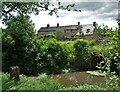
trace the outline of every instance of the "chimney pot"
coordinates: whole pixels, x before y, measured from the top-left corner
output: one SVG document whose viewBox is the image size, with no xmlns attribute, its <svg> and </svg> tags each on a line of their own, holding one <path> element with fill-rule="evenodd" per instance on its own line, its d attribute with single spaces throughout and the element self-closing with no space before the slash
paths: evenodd
<svg viewBox="0 0 120 92">
<path fill-rule="evenodd" d="M 51 25 L 47 24 L 47 28 L 51 27 L 49 26 Z"/>
<path fill-rule="evenodd" d="M 80 25 L 80 22 L 78 22 L 78 25 Z"/>
<path fill-rule="evenodd" d="M 93 22 L 93 26 L 96 26 L 96 22 Z"/>
<path fill-rule="evenodd" d="M 59 23 L 57 23 L 57 27 L 59 27 Z"/>
</svg>

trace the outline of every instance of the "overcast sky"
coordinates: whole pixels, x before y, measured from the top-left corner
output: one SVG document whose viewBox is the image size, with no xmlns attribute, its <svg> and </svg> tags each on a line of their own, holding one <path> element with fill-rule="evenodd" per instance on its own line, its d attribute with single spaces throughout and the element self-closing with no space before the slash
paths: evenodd
<svg viewBox="0 0 120 92">
<path fill-rule="evenodd" d="M 77 2 L 73 2 L 75 3 L 75 8 L 79 9 L 83 12 L 77 12 L 69 11 L 69 12 L 65 10 L 59 10 L 58 13 L 58 15 L 61 17 L 57 18 L 56 15 L 50 16 L 49 17 L 48 12 L 42 11 L 38 14 L 40 15 L 34 16 L 36 15 L 31 15 L 31 18 L 35 24 L 35 29 L 37 30 L 41 28 L 42 27 L 46 27 L 47 24 L 50 24 L 50 26 L 56 26 L 58 22 L 60 26 L 69 25 L 75 25 L 79 22 L 78 21 L 82 24 L 92 24 L 95 20 L 100 26 L 103 22 L 106 26 L 107 25 L 111 27 L 115 27 L 119 26 L 117 24 L 116 18 L 117 20 L 118 14 L 118 2 L 87 2 L 89 1 L 85 2 L 80 2 L 80 0 L 77 0 Z M 70 0 L 68 1 L 70 2 L 62 2 L 63 5 L 65 5 L 69 3 L 73 3 L 71 2 L 70 1 Z M 72 1 L 74 0 L 71 0 Z"/>
<path fill-rule="evenodd" d="M 75 12 L 71 11 L 69 12 L 65 10 L 59 10 L 58 13 L 59 17 L 60 16 L 58 19 L 55 15 L 53 16 L 49 16 L 47 12 L 43 11 L 37 16 L 32 15 L 31 17 L 34 23 L 35 23 L 35 27 L 37 30 L 41 27 L 46 27 L 47 24 L 50 24 L 50 26 L 56 26 L 58 22 L 60 26 L 69 25 L 75 25 L 79 22 L 78 21 L 82 24 L 91 24 L 95 21 L 100 25 L 104 24 L 103 23 L 108 26 L 112 27 L 116 27 L 118 26 L 117 23 L 116 18 L 117 20 L 118 14 L 118 3 L 116 2 L 74 2 L 75 4 L 75 8 L 79 9 L 83 12 Z M 62 4 L 64 5 L 69 3 L 72 3 L 70 2 L 63 2 Z"/>
</svg>

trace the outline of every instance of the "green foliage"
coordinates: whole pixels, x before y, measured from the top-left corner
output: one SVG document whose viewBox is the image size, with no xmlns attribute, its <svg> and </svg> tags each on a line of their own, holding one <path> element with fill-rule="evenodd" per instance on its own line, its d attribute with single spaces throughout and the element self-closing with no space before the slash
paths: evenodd
<svg viewBox="0 0 120 92">
<path fill-rule="evenodd" d="M 95 40 L 89 40 L 88 42 L 89 46 L 95 46 Z"/>
<path fill-rule="evenodd" d="M 100 26 L 96 27 L 95 33 L 98 37 L 99 38 L 105 37 L 106 35 L 106 33 L 108 29 L 108 27 L 103 25 L 104 26 Z"/>
<path fill-rule="evenodd" d="M 55 31 L 55 34 L 57 38 L 58 39 L 62 38 L 61 37 L 64 32 L 64 30 L 63 29 L 59 29 Z"/>
<path fill-rule="evenodd" d="M 112 44 L 116 46 L 115 50 L 116 49 L 118 49 L 118 53 L 119 51 L 119 44 L 120 46 L 119 40 L 120 42 L 119 37 L 119 33 L 118 29 L 114 30 L 116 29 L 112 30 L 114 29 L 109 29 L 106 33 L 107 37 L 110 39 L 108 43 L 106 44 Z"/>
<path fill-rule="evenodd" d="M 104 44 L 100 50 L 100 52 L 103 58 L 101 62 L 99 63 L 98 67 L 99 69 L 107 71 L 106 76 L 106 82 L 108 89 L 112 89 L 113 90 L 118 89 L 120 85 L 119 84 L 119 80 L 118 82 L 119 78 L 116 76 L 119 75 L 119 68 L 120 70 L 119 63 L 119 58 L 120 60 L 119 53 L 119 33 L 118 29 L 114 30 L 112 28 L 110 29 L 106 29 L 106 32 L 104 33 L 107 38 L 110 38 L 106 40 L 108 41 L 107 42 L 105 45 Z"/>
<path fill-rule="evenodd" d="M 69 52 L 67 47 L 63 42 L 63 44 L 61 43 L 60 45 L 59 41 L 58 43 L 56 39 L 50 39 L 48 40 L 38 40 L 38 44 L 40 44 L 37 46 L 40 46 L 38 50 L 38 55 L 37 53 L 38 57 L 37 55 L 39 61 L 38 62 L 38 66 L 41 72 L 44 72 L 48 74 L 53 73 L 59 73 L 67 66 L 68 62 L 68 56 Z"/>
<path fill-rule="evenodd" d="M 118 40 L 118 30 L 116 30 L 108 29 L 106 33 L 107 36 L 110 37 L 112 37 L 110 38 L 116 41 Z"/>
<path fill-rule="evenodd" d="M 2 76 L 0 72 L 0 91 L 2 91 Z"/>
<path fill-rule="evenodd" d="M 59 52 L 56 55 L 56 59 L 55 57 L 52 53 L 52 51 L 51 50 L 49 55 L 48 51 L 44 56 L 44 52 L 42 52 L 40 51 L 48 50 L 48 46 L 47 49 L 41 49 L 38 43 L 37 38 L 33 35 L 35 35 L 34 31 L 34 27 L 32 22 L 30 19 L 30 14 L 33 13 L 37 15 L 40 11 L 44 10 L 45 11 L 49 11 L 49 15 L 57 14 L 58 9 L 62 9 L 66 10 L 71 11 L 71 8 L 74 7 L 74 4 L 69 4 L 65 6 L 61 5 L 61 2 L 57 1 L 58 6 L 54 5 L 49 1 L 47 0 L 43 0 L 45 1 L 35 2 L 28 2 L 30 3 L 24 2 L 3 2 L 2 7 L 2 18 L 3 22 L 7 27 L 7 28 L 3 30 L 2 37 L 3 41 L 2 42 L 3 51 L 2 58 L 3 58 L 2 67 L 4 72 L 8 72 L 10 66 L 19 66 L 20 68 L 21 73 L 24 73 L 28 75 L 37 75 L 39 71 L 41 64 L 40 62 L 47 61 L 49 60 L 51 63 L 57 61 L 57 62 L 61 62 L 61 60 L 65 61 L 63 65 L 64 67 L 67 62 L 68 62 L 67 57 L 68 59 L 68 54 L 64 55 L 64 53 L 69 53 L 65 51 L 68 49 L 64 49 L 64 47 L 67 48 L 63 45 L 57 44 L 59 47 L 60 48 L 56 49 L 56 45 L 54 44 L 55 46 L 51 49 L 54 49 Z M 57 67 L 57 68 L 61 68 L 60 70 L 64 68 L 62 67 L 59 65 L 61 67 Z M 61 59 L 62 55 L 61 53 L 63 53 L 63 59 Z M 43 57 L 37 57 L 40 55 L 43 55 Z M 46 54 L 47 55 L 47 60 L 45 59 Z M 49 9 L 52 5 L 53 7 Z M 75 11 L 78 11 L 76 8 Z M 47 46 L 46 44 L 45 48 Z M 50 47 L 52 47 L 51 45 Z M 56 51 L 55 53 L 57 53 Z M 46 65 L 48 65 L 47 63 Z"/>
<path fill-rule="evenodd" d="M 79 32 L 81 37 L 84 38 L 84 34 L 82 30 L 82 26 L 80 24 L 78 27 L 77 25 L 78 32 Z"/>
<path fill-rule="evenodd" d="M 78 51 L 82 49 L 86 50 L 87 48 L 88 41 L 87 40 L 79 39 L 75 41 L 74 45 L 75 51 L 80 52 Z"/>
<path fill-rule="evenodd" d="M 100 56 L 100 52 L 96 51 L 98 50 L 91 49 L 95 43 L 95 41 L 93 40 L 89 41 L 81 39 L 77 39 L 79 40 L 76 40 L 70 44 L 69 44 L 68 48 L 69 47 L 71 48 L 69 54 L 70 52 L 69 57 L 69 63 L 71 68 L 77 70 L 82 70 L 80 71 L 87 70 L 97 69 L 96 66 L 102 59 L 101 54 Z"/>
<path fill-rule="evenodd" d="M 116 75 L 115 74 L 113 71 L 110 75 L 106 75 L 106 81 L 107 89 L 114 90 L 118 90 L 119 87 L 120 89 L 119 81 L 119 77 Z"/>
<path fill-rule="evenodd" d="M 10 79 L 9 74 L 4 74 L 3 72 L 2 77 L 2 90 L 57 90 L 61 88 L 62 88 L 62 86 L 59 82 L 58 80 L 50 79 L 46 76 L 44 75 L 40 75 L 35 79 L 26 79 L 28 78 L 24 75 L 20 75 L 20 81 L 16 81 L 18 82 L 11 80 Z"/>
<path fill-rule="evenodd" d="M 101 53 L 101 54 L 103 58 L 101 62 L 99 63 L 98 68 L 104 70 L 105 70 L 109 73 L 107 74 L 110 74 L 110 72 L 115 72 L 115 74 L 119 74 L 118 64 L 117 66 L 119 59 L 118 54 L 114 47 L 110 48 L 102 48 Z"/>
<path fill-rule="evenodd" d="M 64 88 L 64 90 L 69 90 L 69 91 L 74 90 L 78 90 L 81 91 L 79 90 L 83 91 L 87 91 L 98 92 L 96 91 L 100 92 L 100 90 L 107 90 L 104 88 L 102 88 L 96 85 L 92 85 L 84 84 L 86 85 L 82 85 L 77 87 L 72 87 Z"/>
<path fill-rule="evenodd" d="M 76 40 L 68 44 L 66 42 L 62 42 L 58 41 L 55 39 L 48 39 L 50 38 L 54 38 L 54 35 L 46 35 L 47 39 L 38 39 L 38 38 L 34 36 L 34 27 L 32 23 L 29 18 L 29 17 L 21 15 L 14 17 L 11 18 L 7 24 L 8 26 L 7 28 L 3 30 L 2 36 L 3 42 L 2 47 L 3 45 L 3 61 L 2 65 L 4 73 L 9 71 L 9 67 L 15 65 L 19 66 L 20 68 L 21 73 L 24 73 L 30 75 L 38 75 L 38 74 L 43 72 L 44 73 L 50 74 L 53 73 L 53 74 L 62 72 L 62 70 L 72 68 L 78 70 L 87 70 L 93 68 L 95 69 L 95 67 L 99 61 L 104 60 L 100 63 L 100 67 L 98 68 L 105 67 L 102 69 L 106 69 L 112 72 L 117 71 L 117 75 L 118 73 L 118 62 L 119 56 L 117 52 L 116 47 L 112 46 L 111 47 L 106 45 L 104 49 L 104 45 L 94 46 L 95 45 L 95 41 L 89 41 L 81 39 Z M 58 30 L 62 33 L 64 31 L 62 30 Z M 102 54 L 102 59 L 101 57 Z M 114 55 L 113 53 L 114 51 Z"/>
<path fill-rule="evenodd" d="M 47 34 L 43 37 L 46 39 L 56 38 L 57 37 L 53 34 Z"/>
<path fill-rule="evenodd" d="M 62 5 L 60 1 L 56 1 L 56 2 L 55 6 L 51 1 L 47 0 L 40 0 L 40 1 L 38 0 L 38 2 L 3 2 L 2 5 L 2 11 L 3 23 L 7 23 L 8 22 L 10 17 L 17 16 L 13 13 L 17 13 L 17 15 L 21 15 L 21 14 L 25 16 L 29 16 L 29 18 L 31 13 L 32 13 L 36 15 L 38 15 L 40 11 L 48 11 L 48 14 L 51 15 L 55 14 L 58 18 L 59 17 L 58 14 L 57 15 L 59 9 L 67 10 L 70 11 L 74 11 L 81 12 L 81 10 L 73 9 L 70 8 L 74 7 L 75 4 L 69 4 L 65 6 Z"/>
<path fill-rule="evenodd" d="M 35 66 L 35 61 L 36 55 L 35 55 L 36 53 L 34 49 L 35 49 L 35 40 L 36 40 L 34 36 L 34 27 L 32 23 L 27 16 L 26 16 L 18 15 L 20 16 L 12 17 L 7 24 L 7 28 L 3 30 L 2 42 L 3 52 L 3 56 L 2 67 L 4 72 L 8 72 L 9 71 L 9 67 L 12 66 L 16 65 L 20 67 L 21 74 L 22 73 L 31 74 L 32 72 L 36 73 L 35 72 L 34 70 L 36 70 L 37 69 L 33 69 L 34 67 L 32 69 L 30 68 L 33 66 Z M 26 66 L 27 64 L 27 68 Z"/>
<path fill-rule="evenodd" d="M 73 64 L 70 65 L 74 65 L 72 66 L 78 70 L 86 70 L 88 68 L 89 64 L 88 60 L 89 56 L 88 51 L 88 41 L 87 40 L 79 39 L 75 41 L 73 47 L 74 45 L 75 52 L 74 50 L 75 60 L 73 63 Z"/>
<path fill-rule="evenodd" d="M 14 46 L 15 41 L 13 39 L 11 36 L 12 35 L 9 35 L 6 31 L 5 33 L 3 29 L 2 36 L 2 61 L 3 59 L 2 66 L 3 66 L 2 69 L 4 71 L 6 71 L 6 68 L 9 64 L 8 59 L 10 58 L 8 58 L 11 54 L 12 50 Z M 5 66 L 6 66 L 6 67 L 5 68 Z"/>
</svg>

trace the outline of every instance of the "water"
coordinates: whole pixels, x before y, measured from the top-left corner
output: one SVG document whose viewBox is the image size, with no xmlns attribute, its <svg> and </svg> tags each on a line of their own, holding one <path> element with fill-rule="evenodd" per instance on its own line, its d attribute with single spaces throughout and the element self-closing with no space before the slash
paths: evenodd
<svg viewBox="0 0 120 92">
<path fill-rule="evenodd" d="M 61 74 L 53 75 L 49 75 L 50 78 L 58 79 L 61 83 L 62 84 L 66 87 L 69 86 L 76 86 L 85 84 L 98 85 L 102 87 L 105 87 L 105 77 L 104 76 L 94 75 L 91 74 L 87 72 L 69 72 L 71 73 Z"/>
</svg>

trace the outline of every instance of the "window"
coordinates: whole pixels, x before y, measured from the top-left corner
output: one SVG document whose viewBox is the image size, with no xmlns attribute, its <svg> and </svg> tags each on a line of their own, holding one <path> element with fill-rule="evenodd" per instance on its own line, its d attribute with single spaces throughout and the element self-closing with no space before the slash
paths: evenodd
<svg viewBox="0 0 120 92">
<path fill-rule="evenodd" d="M 66 36 L 62 35 L 62 39 L 63 38 Z"/>
<path fill-rule="evenodd" d="M 87 33 L 91 32 L 90 31 L 89 27 L 86 32 Z"/>
<path fill-rule="evenodd" d="M 74 38 L 74 35 L 71 35 L 71 38 Z"/>
<path fill-rule="evenodd" d="M 64 31 L 67 32 L 67 30 Z"/>
</svg>

